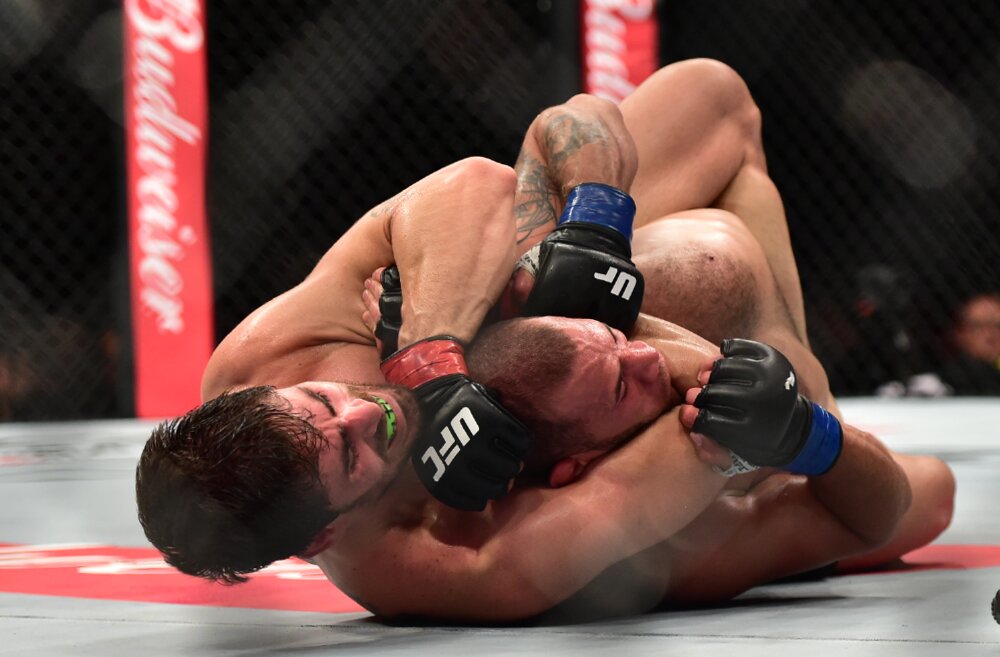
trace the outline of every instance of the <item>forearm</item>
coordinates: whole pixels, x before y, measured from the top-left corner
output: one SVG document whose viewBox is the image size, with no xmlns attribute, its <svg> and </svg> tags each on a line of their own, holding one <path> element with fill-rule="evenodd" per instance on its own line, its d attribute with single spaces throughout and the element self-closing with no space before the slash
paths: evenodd
<svg viewBox="0 0 1000 657">
<path fill-rule="evenodd" d="M 490 308 L 511 276 L 514 263 L 514 231 L 511 221 L 515 177 L 510 168 L 481 158 L 471 158 L 446 168 L 430 176 L 425 184 L 399 200 L 387 225 L 394 258 L 399 269 L 403 291 L 402 326 L 399 337 L 399 348 L 431 335 L 450 334 L 466 342 L 472 339 Z"/>
<path fill-rule="evenodd" d="M 516 164 L 517 188 L 514 207 L 519 251 L 523 252 L 536 243 L 555 227 L 557 217 L 570 190 L 581 183 L 596 182 L 611 185 L 628 192 L 637 171 L 636 148 L 631 136 L 625 128 L 620 112 L 615 104 L 592 96 L 577 95 L 564 104 L 547 109 L 537 116 L 529 128 Z"/>
<path fill-rule="evenodd" d="M 661 418 L 640 435 L 596 463 L 578 481 L 558 489 L 537 488 L 514 491 L 516 503 L 502 508 L 494 520 L 506 529 L 499 540 L 481 552 L 488 563 L 495 563 L 496 575 L 509 578 L 515 575 L 533 583 L 532 597 L 558 602 L 572 595 L 607 568 L 673 536 L 712 505 L 727 480 L 698 459 L 674 412 Z M 548 545 L 563 540 L 560 550 L 534 550 L 524 546 Z"/>
<path fill-rule="evenodd" d="M 620 521 L 623 537 L 633 550 L 643 549 L 668 538 L 692 521 L 713 503 L 727 482 L 726 478 L 716 473 L 709 464 L 701 460 L 680 421 L 677 409 L 662 416 L 649 427 L 603 459 L 580 482 L 591 485 L 598 491 L 613 490 L 620 501 Z"/>
<path fill-rule="evenodd" d="M 849 530 L 867 544 L 874 546 L 882 544 L 892 536 L 900 520 L 910 505 L 911 493 L 905 474 L 892 458 L 888 450 L 873 436 L 844 423 L 842 452 L 835 466 L 826 474 L 810 478 L 809 484 L 816 498 Z"/>
</svg>

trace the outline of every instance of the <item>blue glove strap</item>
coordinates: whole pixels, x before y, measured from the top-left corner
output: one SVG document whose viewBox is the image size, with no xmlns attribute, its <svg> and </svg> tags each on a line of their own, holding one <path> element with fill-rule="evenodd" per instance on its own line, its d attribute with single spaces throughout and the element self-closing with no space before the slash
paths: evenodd
<svg viewBox="0 0 1000 657">
<path fill-rule="evenodd" d="M 804 446 L 800 453 L 787 465 L 783 469 L 793 473 L 813 476 L 824 474 L 831 469 L 838 459 L 841 452 L 843 437 L 842 428 L 836 417 L 817 404 L 811 403 L 813 412 L 811 430 Z"/>
<path fill-rule="evenodd" d="M 636 210 L 635 202 L 629 195 L 614 187 L 598 183 L 585 183 L 575 187 L 570 191 L 563 211 L 558 221 L 558 225 L 576 222 L 589 223 L 604 226 L 615 230 L 631 242 L 634 218 Z"/>
</svg>

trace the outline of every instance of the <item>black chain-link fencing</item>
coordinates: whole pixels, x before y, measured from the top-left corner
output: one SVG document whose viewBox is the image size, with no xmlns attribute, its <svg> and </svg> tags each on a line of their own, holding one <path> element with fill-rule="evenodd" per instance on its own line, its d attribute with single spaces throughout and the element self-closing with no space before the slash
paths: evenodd
<svg viewBox="0 0 1000 657">
<path fill-rule="evenodd" d="M 116 322 L 121 315 L 125 251 L 122 200 L 124 184 L 121 150 L 121 21 L 117 3 L 107 0 L 69 0 L 50 2 L 0 0 L 0 420 L 48 420 L 119 415 L 128 411 L 128 393 L 119 394 L 117 365 L 123 327 Z"/>
<path fill-rule="evenodd" d="M 1000 107 L 1000 6 L 978 2 L 819 0 L 669 0 L 660 4 L 663 62 L 706 55 L 728 62 L 746 78 L 763 112 L 770 170 L 784 195 L 807 302 L 812 342 L 839 393 L 869 394 L 883 384 L 937 369 L 948 353 L 949 314 L 967 295 L 1000 287 L 997 208 L 1000 141 L 993 129 Z M 465 156 L 478 154 L 512 164 L 525 129 L 537 111 L 577 91 L 575 1 L 419 0 L 212 0 L 208 1 L 210 101 L 210 211 L 219 338 L 251 310 L 302 279 L 326 248 L 364 211 L 437 168 Z M 56 419 L 130 414 L 121 91 L 121 15 L 118 3 L 105 0 L 0 0 L 0 299 L 0 419 Z"/>
<path fill-rule="evenodd" d="M 834 390 L 840 394 L 903 393 L 934 394 L 942 390 L 933 379 L 915 374 L 953 372 L 959 359 L 950 339 L 951 318 L 969 296 L 1000 289 L 1000 139 L 996 127 L 1000 105 L 1000 4 L 968 1 L 941 3 L 930 0 L 761 0 L 753 3 L 724 0 L 670 0 L 662 5 L 665 60 L 707 55 L 724 60 L 743 74 L 762 110 L 769 169 L 784 198 L 806 298 L 811 344 L 828 369 Z M 965 371 L 973 381 L 955 381 L 958 390 L 1000 392 L 1000 363 Z M 1000 340 L 1000 326 L 993 326 L 994 340 Z"/>
<path fill-rule="evenodd" d="M 286 4 L 252 1 L 209 2 L 211 114 L 210 210 L 217 295 L 217 328 L 221 337 L 256 306 L 301 280 L 334 240 L 368 209 L 433 171 L 460 158 L 477 154 L 513 164 L 526 126 L 541 107 L 557 101 L 550 86 L 576 91 L 575 81 L 551 86 L 549 72 L 558 66 L 576 66 L 573 52 L 560 55 L 552 43 L 559 15 L 536 2 L 420 1 L 412 0 L 355 1 L 301 0 Z"/>
</svg>

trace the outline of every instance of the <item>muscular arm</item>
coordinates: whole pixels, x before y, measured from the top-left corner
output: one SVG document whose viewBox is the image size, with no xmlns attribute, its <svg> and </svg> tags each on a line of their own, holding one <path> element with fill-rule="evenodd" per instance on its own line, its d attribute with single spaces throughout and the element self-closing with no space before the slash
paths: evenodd
<svg viewBox="0 0 1000 657">
<path fill-rule="evenodd" d="M 203 380 L 203 397 L 212 398 L 228 387 L 265 383 L 287 385 L 312 378 L 381 382 L 376 355 L 371 334 L 362 323 L 362 285 L 376 268 L 397 262 L 406 294 L 400 347 L 429 335 L 450 334 L 464 340 L 470 340 L 511 274 L 514 260 L 514 230 L 511 221 L 515 175 L 510 168 L 482 158 L 468 158 L 433 173 L 365 215 L 334 244 L 302 283 L 256 310 L 225 339 L 213 355 Z"/>
<path fill-rule="evenodd" d="M 861 549 L 871 549 L 885 543 L 894 533 L 897 525 L 910 504 L 911 494 L 905 474 L 882 443 L 870 434 L 850 425 L 844 425 L 844 439 L 843 450 L 837 464 L 825 475 L 808 478 L 808 485 L 815 498 L 844 529 L 854 535 Z"/>
<path fill-rule="evenodd" d="M 666 538 L 692 521 L 713 500 L 725 481 L 697 458 L 674 412 L 665 416 L 629 444 L 609 456 L 579 481 L 562 489 L 517 489 L 487 517 L 461 520 L 473 527 L 482 522 L 481 541 L 469 540 L 468 533 L 460 533 L 461 539 L 449 539 L 447 520 L 439 518 L 436 525 L 407 536 L 405 544 L 385 545 L 386 554 L 372 555 L 372 566 L 399 572 L 367 583 L 373 587 L 361 594 L 387 616 L 412 615 L 464 621 L 501 621 L 527 617 L 547 610 L 575 593 L 606 568 Z M 650 476 L 651 472 L 669 472 L 671 476 Z"/>
<path fill-rule="evenodd" d="M 905 475 L 884 446 L 871 435 L 845 424 L 843 451 L 836 465 L 825 475 L 810 478 L 784 473 L 771 475 L 742 495 L 726 495 L 678 536 L 677 547 L 683 562 L 683 575 L 676 579 L 669 597 L 680 602 L 709 602 L 727 599 L 759 584 L 819 567 L 843 558 L 876 549 L 891 538 L 912 497 Z"/>
<path fill-rule="evenodd" d="M 625 126 L 620 112 L 612 102 L 582 94 L 573 97 L 566 103 L 547 109 L 537 116 L 528 129 L 516 164 L 517 184 L 514 209 L 517 226 L 518 253 L 526 251 L 552 230 L 569 191 L 577 185 L 586 182 L 600 182 L 628 191 L 635 176 L 638 164 L 635 145 Z"/>
<path fill-rule="evenodd" d="M 387 222 L 388 237 L 400 274 L 403 291 L 402 327 L 399 338 L 399 348 L 430 335 L 449 334 L 467 342 L 471 340 L 512 274 L 514 262 L 514 234 L 510 224 L 515 178 L 510 168 L 476 157 L 454 171 L 444 170 L 434 183 L 406 195 Z M 360 285 L 370 270 L 358 279 Z"/>
</svg>

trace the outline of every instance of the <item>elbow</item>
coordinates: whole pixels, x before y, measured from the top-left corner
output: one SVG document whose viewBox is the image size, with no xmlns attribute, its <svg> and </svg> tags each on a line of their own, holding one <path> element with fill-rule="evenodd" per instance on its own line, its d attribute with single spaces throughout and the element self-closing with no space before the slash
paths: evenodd
<svg viewBox="0 0 1000 657">
<path fill-rule="evenodd" d="M 511 204 L 517 181 L 517 177 L 513 168 L 486 158 L 477 156 L 463 159 L 453 165 L 454 169 L 452 178 L 453 182 L 465 188 L 472 190 L 483 199 L 484 204 L 495 198 L 508 199 Z"/>
<path fill-rule="evenodd" d="M 936 535 L 940 535 L 950 526 L 954 512 L 954 502 L 956 487 L 954 475 L 949 466 L 943 462 L 940 462 L 941 474 L 939 482 L 940 489 L 938 497 L 937 510 L 933 522 L 936 531 Z"/>
<path fill-rule="evenodd" d="M 882 498 L 883 506 L 883 516 L 880 522 L 872 524 L 864 533 L 856 532 L 867 550 L 877 549 L 889 543 L 897 534 L 903 525 L 905 517 L 911 506 L 913 499 L 913 494 L 908 481 L 900 468 L 893 486 L 887 488 Z"/>
<path fill-rule="evenodd" d="M 883 536 L 879 536 L 878 546 L 886 544 L 894 537 L 903 524 L 904 517 L 911 507 L 913 500 L 913 496 L 912 489 L 904 475 L 897 487 L 897 492 L 895 496 L 895 503 L 891 522 L 886 523 L 889 527 Z"/>
<path fill-rule="evenodd" d="M 918 484 L 922 487 L 920 494 L 919 510 L 925 511 L 922 515 L 927 536 L 927 543 L 935 539 L 949 527 L 952 521 L 954 512 L 954 502 L 956 487 L 955 478 L 951 469 L 945 462 L 933 457 L 925 457 L 923 461 L 924 475 Z"/>
</svg>

